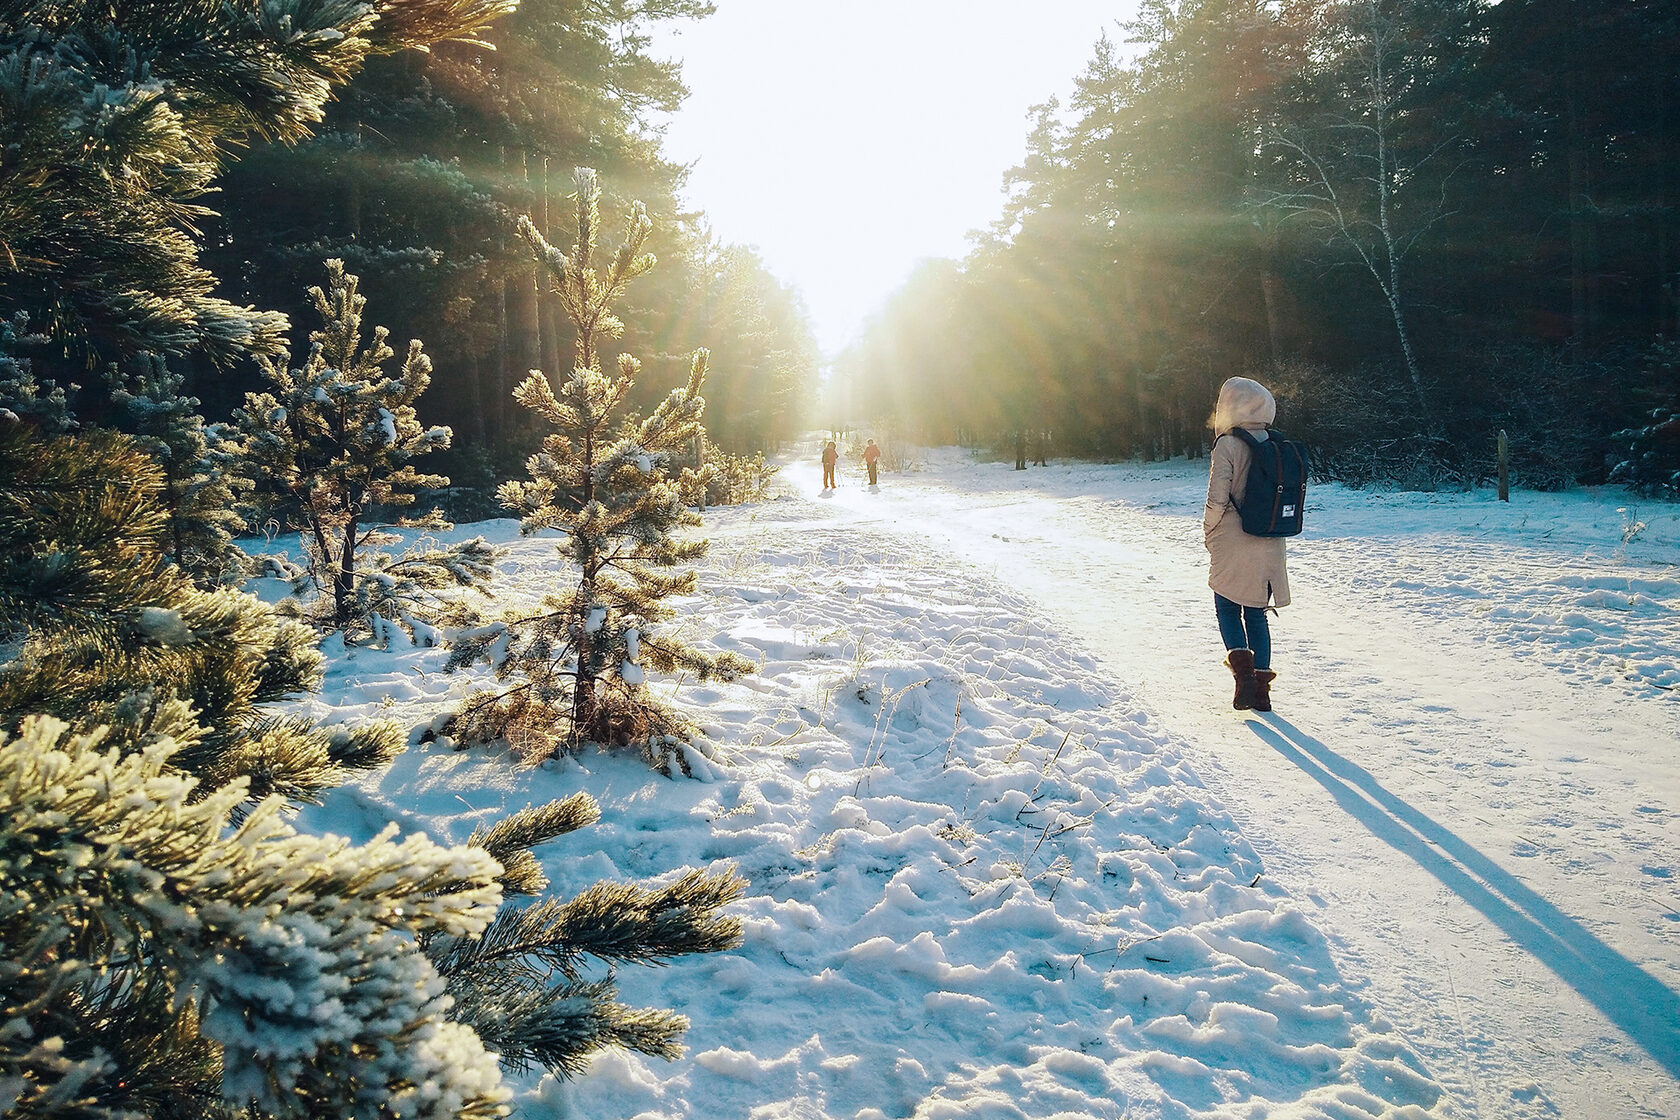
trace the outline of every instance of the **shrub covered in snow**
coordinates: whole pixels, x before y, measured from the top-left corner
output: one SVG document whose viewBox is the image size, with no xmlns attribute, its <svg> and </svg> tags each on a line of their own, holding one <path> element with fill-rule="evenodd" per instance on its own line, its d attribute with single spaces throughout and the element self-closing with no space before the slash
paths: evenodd
<svg viewBox="0 0 1680 1120">
<path fill-rule="evenodd" d="M 233 541 L 246 525 L 234 508 L 238 493 L 250 486 L 237 472 L 236 442 L 218 425 L 208 425 L 197 411 L 201 401 L 182 392 L 183 376 L 169 370 L 163 359 L 144 354 L 138 361 L 139 372 L 129 379 L 110 374 L 116 427 L 131 434 L 152 455 L 164 479 L 160 497 L 168 516 L 163 535 L 168 557 L 204 587 L 234 581 L 244 575 L 248 559 Z"/>
<path fill-rule="evenodd" d="M 716 448 L 709 448 L 704 466 L 699 470 L 683 470 L 681 477 L 681 491 L 683 503 L 692 506 L 738 505 L 762 500 L 768 496 L 770 483 L 779 468 L 767 464 L 763 452 L 746 455 L 733 455 Z"/>
<path fill-rule="evenodd" d="M 0 426 L 0 472 L 15 484 L 0 492 L 0 624 L 8 657 L 0 671 L 0 771 L 0 1025 L 0 1108 L 9 1116 L 222 1116 L 222 1095 L 275 1115 L 485 1116 L 498 1114 L 501 1091 L 476 1029 L 511 1067 L 538 1063 L 566 1073 L 606 1045 L 670 1056 L 685 1020 L 665 1011 L 619 1005 L 611 981 L 583 963 L 656 960 L 735 944 L 740 926 L 716 913 L 741 887 L 731 876 L 692 874 L 659 890 L 604 883 L 570 900 L 508 909 L 481 940 L 499 891 L 530 896 L 547 885 L 528 847 L 596 819 L 587 797 L 524 812 L 472 839 L 468 854 L 383 838 L 364 848 L 291 836 L 277 810 L 401 751 L 403 737 L 388 723 L 330 731 L 264 714 L 257 706 L 317 682 L 320 666 L 311 631 L 235 590 L 202 591 L 161 561 L 158 469 L 129 439 L 113 432 L 43 441 L 18 422 Z"/>
<path fill-rule="evenodd" d="M 380 326 L 364 349 L 361 335 L 364 304 L 357 277 L 345 272 L 342 260 L 328 260 L 328 288 L 313 287 L 308 294 L 324 325 L 310 335 L 310 353 L 301 368 L 288 369 L 289 359 L 259 359 L 272 390 L 250 395 L 236 415 L 244 436 L 244 469 L 254 484 L 258 511 L 302 532 L 312 583 L 323 593 L 318 618 L 335 629 L 367 635 L 382 646 L 401 631 L 423 641 L 441 616 L 462 623 L 458 602 L 440 600 L 435 592 L 450 586 L 486 587 L 494 555 L 481 537 L 446 547 L 415 548 L 396 558 L 382 550 L 399 539 L 389 528 L 448 529 L 440 513 L 382 524 L 378 518 L 414 503 L 415 491 L 448 486 L 448 478 L 419 472 L 411 460 L 450 447 L 450 428 L 420 426 L 414 405 L 430 383 L 430 363 L 419 340 L 411 341 L 399 375 L 388 376 L 382 366 L 394 355 Z"/>
<path fill-rule="evenodd" d="M 1617 433 L 1617 438 L 1626 441 L 1627 457 L 1616 465 L 1612 473 L 1612 480 L 1625 482 L 1640 492 L 1674 499 L 1680 497 L 1680 343 L 1668 341 L 1653 346 L 1646 359 L 1646 396 L 1653 402 L 1640 425 Z"/>
<path fill-rule="evenodd" d="M 386 762 L 404 744 L 400 732 L 384 724 L 327 732 L 299 720 L 265 716 L 258 706 L 316 686 L 322 664 L 312 631 L 246 594 L 229 589 L 202 590 L 163 559 L 168 514 L 161 505 L 162 473 L 130 438 L 109 431 L 45 440 L 18 422 L 0 425 L 0 542 L 0 728 L 15 732 L 29 714 L 53 714 L 84 730 L 108 723 L 107 745 L 132 754 L 167 738 L 178 745 L 171 764 L 201 779 L 208 789 L 243 779 L 253 800 L 275 793 L 299 801 L 342 781 L 349 771 Z"/>
<path fill-rule="evenodd" d="M 665 600 L 694 589 L 693 570 L 670 571 L 704 553 L 706 541 L 676 535 L 700 523 L 666 469 L 700 432 L 707 352 L 695 352 L 688 381 L 671 392 L 647 417 L 615 433 L 616 414 L 641 366 L 633 356 L 619 356 L 616 377 L 602 370 L 597 344 L 624 329 L 609 307 L 655 260 L 643 250 L 653 225 L 639 202 L 632 209 L 623 243 L 600 273 L 596 268 L 600 189 L 593 170 L 577 169 L 577 242 L 569 254 L 549 244 L 527 218 L 519 226 L 576 330 L 575 367 L 557 394 L 541 371 L 533 371 L 514 395 L 552 428 L 528 463 L 530 480 L 506 482 L 499 492 L 504 504 L 521 512 L 525 532 L 556 528 L 567 535 L 561 552 L 575 565 L 576 584 L 544 601 L 545 612 L 469 632 L 458 639 L 452 669 L 485 659 L 511 687 L 471 699 L 454 723 L 456 737 L 481 740 L 505 738 L 530 758 L 589 743 L 638 746 L 661 768 L 688 764 L 685 745 L 695 732 L 690 722 L 653 696 L 645 685 L 645 669 L 731 679 L 752 669 L 751 662 L 733 653 L 709 654 L 654 628 L 675 613 Z"/>
<path fill-rule="evenodd" d="M 28 328 L 29 318 L 26 312 L 17 312 L 9 320 L 0 318 L 0 420 L 27 422 L 45 434 L 62 434 L 75 426 L 64 388 L 50 381 L 42 382 L 34 374 L 32 361 L 23 353 L 29 345 L 47 343 L 46 336 L 31 333 Z"/>
</svg>

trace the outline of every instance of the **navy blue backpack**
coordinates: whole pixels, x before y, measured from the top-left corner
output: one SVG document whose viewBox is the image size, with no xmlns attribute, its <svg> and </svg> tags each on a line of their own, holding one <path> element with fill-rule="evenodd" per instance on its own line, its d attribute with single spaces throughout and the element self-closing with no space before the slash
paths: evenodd
<svg viewBox="0 0 1680 1120">
<path fill-rule="evenodd" d="M 1252 454 L 1244 492 L 1240 501 L 1233 499 L 1240 515 L 1244 533 L 1262 537 L 1283 537 L 1296 535 L 1302 532 L 1308 465 L 1305 447 L 1272 429 L 1263 441 L 1246 429 L 1237 426 L 1230 433 L 1248 445 Z"/>
</svg>

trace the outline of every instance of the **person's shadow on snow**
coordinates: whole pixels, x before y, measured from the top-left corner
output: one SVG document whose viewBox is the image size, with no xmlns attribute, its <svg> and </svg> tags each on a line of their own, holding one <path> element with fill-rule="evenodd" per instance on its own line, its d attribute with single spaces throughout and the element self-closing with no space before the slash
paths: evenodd
<svg viewBox="0 0 1680 1120">
<path fill-rule="evenodd" d="M 1670 1073 L 1680 1077 L 1680 996 L 1608 945 L 1458 836 L 1385 789 L 1368 771 L 1346 759 L 1275 713 L 1250 716 L 1245 724 L 1260 739 L 1325 787 L 1343 809 L 1386 843 L 1405 854 L 1482 913 L 1517 944 L 1537 958 L 1624 1031 Z"/>
</svg>

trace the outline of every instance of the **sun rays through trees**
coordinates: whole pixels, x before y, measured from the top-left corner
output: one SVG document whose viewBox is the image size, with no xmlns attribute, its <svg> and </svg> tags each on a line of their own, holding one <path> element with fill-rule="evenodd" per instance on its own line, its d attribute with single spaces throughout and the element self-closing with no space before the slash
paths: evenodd
<svg viewBox="0 0 1680 1120">
<path fill-rule="evenodd" d="M 1680 218 L 1673 181 L 1680 140 L 1668 109 L 1680 91 L 1680 15 L 1658 3 L 1440 0 L 1402 4 L 1369 0 L 1148 0 L 1126 27 L 1126 46 L 1103 39 L 1066 102 L 1050 101 L 1034 111 L 1021 163 L 1007 175 L 1000 216 L 963 261 L 924 266 L 898 291 L 836 367 L 856 416 L 897 415 L 923 429 L 924 439 L 1007 447 L 1016 432 L 1050 429 L 1066 451 L 1111 457 L 1200 454 L 1208 401 L 1224 377 L 1251 371 L 1278 389 L 1289 429 L 1315 444 L 1315 468 L 1342 480 L 1471 486 L 1492 472 L 1497 431 L 1508 430 L 1518 477 L 1536 488 L 1636 476 L 1676 401 L 1663 348 L 1680 320 Z"/>
</svg>

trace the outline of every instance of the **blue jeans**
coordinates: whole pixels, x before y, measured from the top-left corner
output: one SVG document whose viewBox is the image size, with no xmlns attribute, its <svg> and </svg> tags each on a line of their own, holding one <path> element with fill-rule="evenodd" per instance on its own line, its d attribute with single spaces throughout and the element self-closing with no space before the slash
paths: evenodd
<svg viewBox="0 0 1680 1120">
<path fill-rule="evenodd" d="M 1247 648 L 1253 652 L 1255 669 L 1269 669 L 1271 646 L 1269 625 L 1264 608 L 1246 607 L 1215 593 L 1214 600 L 1216 615 L 1222 640 L 1227 650 Z"/>
</svg>

